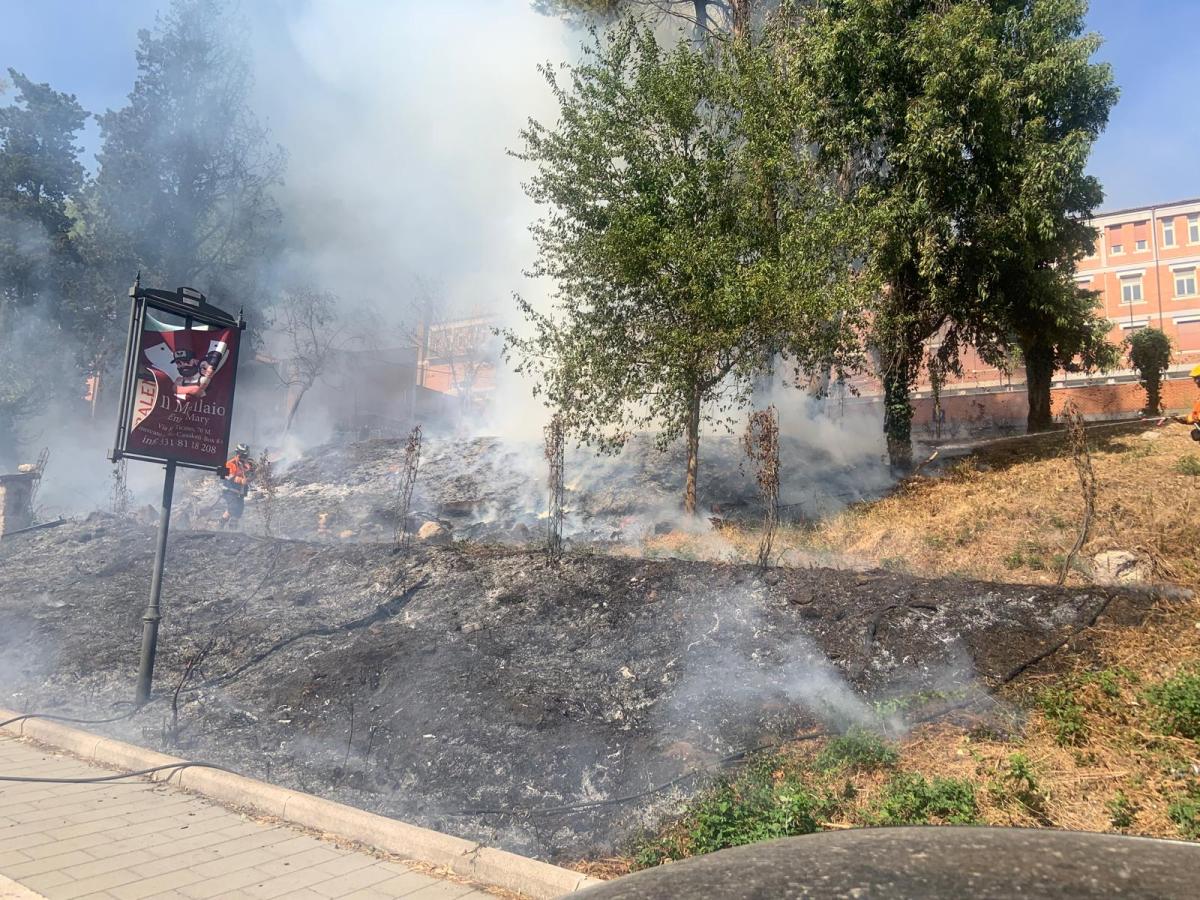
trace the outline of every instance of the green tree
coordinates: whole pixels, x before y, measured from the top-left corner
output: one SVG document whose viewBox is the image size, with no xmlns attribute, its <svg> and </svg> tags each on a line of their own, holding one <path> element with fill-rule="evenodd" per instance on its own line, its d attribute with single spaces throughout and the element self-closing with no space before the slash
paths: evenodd
<svg viewBox="0 0 1200 900">
<path fill-rule="evenodd" d="M 48 84 L 37 84 L 11 68 L 8 73 L 15 91 L 13 104 L 0 108 L 0 458 L 14 453 L 18 421 L 24 413 L 49 399 L 72 380 L 74 355 L 61 341 L 63 322 L 69 318 L 70 298 L 79 273 L 79 261 L 72 235 L 71 204 L 83 184 L 84 174 L 75 140 L 88 115 L 73 96 L 53 90 Z"/>
<path fill-rule="evenodd" d="M 1137 330 L 1128 336 L 1125 341 L 1132 367 L 1137 371 L 1140 383 L 1146 394 L 1146 403 L 1143 411 L 1147 415 L 1157 415 L 1162 411 L 1161 388 L 1164 374 L 1170 365 L 1172 347 L 1169 337 L 1163 332 L 1157 329 L 1146 327 Z"/>
<path fill-rule="evenodd" d="M 1070 277 L 1070 270 L 1053 268 L 1041 261 L 1012 275 L 1002 274 L 999 283 L 1012 330 L 1011 341 L 1019 348 L 1025 369 L 1028 401 L 1027 431 L 1043 431 L 1052 426 L 1051 387 L 1054 371 L 1106 371 L 1118 367 L 1120 356 L 1119 348 L 1107 339 L 1112 326 L 1106 317 L 1096 312 L 1097 293 L 1079 288 Z"/>
<path fill-rule="evenodd" d="M 555 279 L 557 315 L 543 315 L 521 300 L 533 335 L 506 334 L 506 350 L 537 375 L 548 404 L 560 411 L 566 429 L 606 450 L 620 446 L 631 428 L 658 427 L 660 448 L 683 435 L 688 449 L 684 510 L 695 512 L 701 423 L 727 414 L 746 399 L 754 377 L 780 353 L 799 368 L 847 364 L 853 353 L 857 300 L 866 279 L 846 277 L 863 246 L 852 211 L 823 188 L 797 140 L 795 85 L 776 67 L 772 40 L 703 49 L 684 42 L 669 50 L 657 46 L 652 32 L 627 21 L 598 41 L 563 84 L 553 69 L 543 70 L 560 106 L 560 120 L 554 129 L 534 122 L 523 132 L 525 148 L 515 155 L 537 166 L 526 190 L 547 212 L 532 230 L 541 254 L 531 274 Z"/>
<path fill-rule="evenodd" d="M 97 260 L 107 268 L 109 289 L 119 297 L 139 268 L 145 283 L 169 286 L 192 285 L 204 291 L 216 303 L 251 305 L 258 275 L 277 247 L 280 212 L 271 192 L 283 175 L 284 157 L 248 108 L 251 80 L 247 46 L 224 0 L 175 0 L 153 30 L 140 30 L 137 57 L 138 74 L 126 106 L 99 116 L 102 138 L 99 166 L 88 209 L 90 233 Z"/>
<path fill-rule="evenodd" d="M 774 7 L 777 3 L 764 0 L 533 0 L 534 9 L 544 14 L 560 15 L 574 21 L 610 21 L 622 13 L 640 14 L 652 21 L 675 20 L 690 27 L 695 41 L 700 42 L 713 35 L 744 33 L 748 28 L 756 8 Z"/>
<path fill-rule="evenodd" d="M 874 211 L 874 239 L 869 262 L 885 285 L 874 313 L 870 334 L 884 386 L 885 426 L 892 463 L 902 469 L 911 465 L 911 392 L 924 360 L 923 346 L 937 334 L 933 363 L 940 371 L 959 371 L 959 349 L 971 343 L 987 358 L 1000 359 L 1017 321 L 1063 322 L 1067 325 L 1052 343 L 1066 347 L 1085 324 L 1076 320 L 1080 307 L 1071 291 L 1044 291 L 1047 277 L 1034 274 L 1071 258 L 1080 236 L 1069 220 L 1095 203 L 1094 184 L 1081 176 L 1081 166 L 1112 102 L 1106 69 L 1087 66 L 1093 43 L 1078 35 L 1084 4 L 1079 0 L 825 0 L 799 10 L 792 57 L 810 107 L 806 119 L 808 133 L 849 193 Z M 1029 344 L 1041 366 L 1044 348 Z"/>
<path fill-rule="evenodd" d="M 1116 367 L 1119 349 L 1107 340 L 1110 322 L 1096 311 L 1097 293 L 1080 289 L 1074 281 L 1075 265 L 1090 249 L 1097 235 L 1088 222 L 1104 194 L 1098 181 L 1085 173 L 1090 152 L 1118 96 L 1109 66 L 1091 62 L 1101 39 L 1084 33 L 1086 8 L 1084 0 L 1040 0 L 1021 15 L 996 16 L 992 27 L 997 53 L 997 69 L 1012 87 L 1005 95 L 1006 144 L 994 148 L 1003 164 L 996 196 L 1003 202 L 996 215 L 1008 223 L 1002 234 L 997 289 L 1002 298 L 1003 322 L 997 330 L 1001 344 L 1008 335 L 1021 351 L 1025 365 L 1029 404 L 1028 431 L 1044 430 L 1052 425 L 1050 384 L 1055 370 L 1086 371 Z"/>
</svg>

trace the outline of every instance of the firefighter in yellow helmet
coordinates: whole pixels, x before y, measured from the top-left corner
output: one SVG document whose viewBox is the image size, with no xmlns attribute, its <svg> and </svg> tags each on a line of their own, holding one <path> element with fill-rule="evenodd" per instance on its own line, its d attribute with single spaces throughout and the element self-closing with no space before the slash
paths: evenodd
<svg viewBox="0 0 1200 900">
<path fill-rule="evenodd" d="M 1195 403 L 1190 413 L 1186 416 L 1176 416 L 1176 420 L 1184 424 L 1189 424 L 1193 426 L 1192 435 L 1193 439 L 1200 441 L 1200 398 L 1198 398 Z M 1196 365 L 1190 370 L 1189 374 L 1198 388 L 1200 388 L 1200 365 Z"/>
</svg>

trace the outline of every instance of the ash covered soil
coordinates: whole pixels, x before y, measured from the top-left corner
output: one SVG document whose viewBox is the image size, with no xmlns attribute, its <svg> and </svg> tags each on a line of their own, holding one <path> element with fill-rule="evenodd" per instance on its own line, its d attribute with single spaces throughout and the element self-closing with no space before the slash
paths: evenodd
<svg viewBox="0 0 1200 900">
<path fill-rule="evenodd" d="M 544 534 L 547 499 L 545 458 L 540 443 L 495 437 L 455 438 L 426 434 L 409 511 L 412 530 L 429 521 L 436 522 L 455 538 L 521 544 Z M 308 540 L 391 541 L 399 523 L 402 505 L 398 499 L 404 476 L 404 439 L 376 439 L 314 447 L 298 458 L 280 458 L 271 513 L 273 535 Z M 692 527 L 678 516 L 685 469 L 684 449 L 680 442 L 659 453 L 648 435 L 635 435 L 617 456 L 603 456 L 586 449 L 572 449 L 565 457 L 565 534 L 578 543 L 637 540 L 649 532 Z M 837 439 L 783 438 L 783 476 L 780 496 L 785 520 L 817 519 L 852 503 L 879 497 L 895 483 L 878 453 L 838 432 Z M 735 519 L 761 517 L 753 473 L 735 436 L 706 436 L 702 453 L 699 504 L 706 514 Z M 222 509 L 218 479 L 189 472 L 188 487 L 176 504 L 176 521 L 211 529 Z M 246 504 L 244 528 L 262 533 L 266 508 L 261 491 L 252 492 Z"/>
<path fill-rule="evenodd" d="M 788 738 L 820 721 L 835 726 L 870 718 L 869 699 L 926 691 L 956 692 L 997 680 L 1106 610 L 1116 621 L 1139 622 L 1152 601 L 1146 596 L 914 578 L 896 573 L 787 569 L 579 554 L 552 565 L 539 552 L 464 544 L 399 553 L 389 544 L 301 542 L 178 529 L 172 531 L 154 701 L 132 717 L 94 729 L 472 839 L 555 861 L 604 853 L 670 811 L 703 783 L 695 774 L 745 750 Z M 91 719 L 111 715 L 131 699 L 154 545 L 153 529 L 98 513 L 84 521 L 0 541 L 0 702 L 17 710 L 70 711 Z M 179 691 L 178 723 L 172 726 L 171 696 L 191 660 L 194 672 Z"/>
</svg>

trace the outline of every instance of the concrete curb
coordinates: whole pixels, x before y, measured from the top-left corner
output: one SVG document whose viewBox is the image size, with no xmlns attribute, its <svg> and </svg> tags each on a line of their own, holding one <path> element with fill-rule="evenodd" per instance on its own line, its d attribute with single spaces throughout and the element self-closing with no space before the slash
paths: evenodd
<svg viewBox="0 0 1200 900">
<path fill-rule="evenodd" d="M 159 782 L 169 782 L 220 802 L 253 809 L 287 822 L 356 841 L 408 859 L 446 868 L 474 881 L 520 893 L 536 900 L 551 900 L 602 882 L 577 872 L 299 792 L 215 769 L 188 768 L 158 772 L 146 777 Z M 38 718 L 28 718 L 3 727 L 4 731 L 57 747 L 104 766 L 130 771 L 180 763 L 184 760 Z M 20 714 L 0 708 L 0 721 L 19 718 Z"/>
</svg>

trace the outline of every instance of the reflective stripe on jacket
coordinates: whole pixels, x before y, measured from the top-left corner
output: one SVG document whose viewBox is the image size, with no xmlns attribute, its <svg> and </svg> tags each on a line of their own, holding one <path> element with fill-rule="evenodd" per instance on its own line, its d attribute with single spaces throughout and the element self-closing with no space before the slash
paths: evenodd
<svg viewBox="0 0 1200 900">
<path fill-rule="evenodd" d="M 248 485 L 249 478 L 253 468 L 253 464 L 249 459 L 243 460 L 236 455 L 227 462 L 226 467 L 228 474 L 228 481 L 236 485 L 244 491 Z"/>
</svg>

